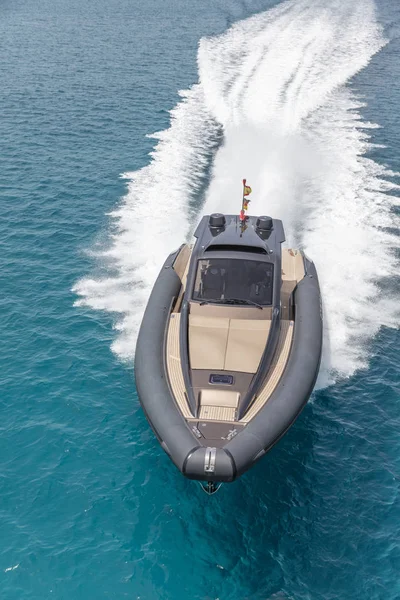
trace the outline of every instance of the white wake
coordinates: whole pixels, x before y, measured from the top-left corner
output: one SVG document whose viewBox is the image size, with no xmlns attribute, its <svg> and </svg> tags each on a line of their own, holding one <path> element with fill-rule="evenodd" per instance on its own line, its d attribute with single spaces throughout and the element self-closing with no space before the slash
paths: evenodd
<svg viewBox="0 0 400 600">
<path fill-rule="evenodd" d="M 199 83 L 183 94 L 182 100 L 172 112 L 170 129 L 156 135 L 158 141 L 149 165 L 135 173 L 127 174 L 130 189 L 113 215 L 114 223 L 109 247 L 98 254 L 108 267 L 108 275 L 98 279 L 88 278 L 77 283 L 74 290 L 81 298 L 76 303 L 115 313 L 117 334 L 112 349 L 125 360 L 133 357 L 137 331 L 148 294 L 165 256 L 189 236 L 201 214 L 216 211 L 237 212 L 240 204 L 241 178 L 246 176 L 253 189 L 250 214 L 268 213 L 283 220 L 289 245 L 302 247 L 315 262 L 318 270 L 324 299 L 325 343 L 322 384 L 328 373 L 344 376 L 365 365 L 368 357 L 367 341 L 383 325 L 396 326 L 395 302 L 381 296 L 377 281 L 395 274 L 393 247 L 399 243 L 386 229 L 393 226 L 392 197 L 386 193 L 397 186 L 381 178 L 395 175 L 365 156 L 370 146 L 369 131 L 375 125 L 361 121 L 359 109 L 363 106 L 346 84 L 386 42 L 376 18 L 373 0 L 290 0 L 271 10 L 235 24 L 224 35 L 201 40 L 198 55 Z M 207 172 L 209 157 L 222 128 L 223 141 L 213 160 L 209 185 L 203 206 L 199 207 L 198 194 Z M 197 198 L 197 213 L 192 207 Z"/>
</svg>

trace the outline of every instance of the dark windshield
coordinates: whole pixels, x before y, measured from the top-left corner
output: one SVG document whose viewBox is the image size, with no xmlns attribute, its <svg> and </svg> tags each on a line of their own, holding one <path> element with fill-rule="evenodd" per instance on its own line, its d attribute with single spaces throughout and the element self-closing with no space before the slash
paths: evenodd
<svg viewBox="0 0 400 600">
<path fill-rule="evenodd" d="M 245 300 L 264 305 L 272 305 L 273 264 L 256 260 L 228 259 L 214 258 L 216 259 L 199 260 L 198 264 L 193 295 L 193 300 L 213 301 Z"/>
</svg>

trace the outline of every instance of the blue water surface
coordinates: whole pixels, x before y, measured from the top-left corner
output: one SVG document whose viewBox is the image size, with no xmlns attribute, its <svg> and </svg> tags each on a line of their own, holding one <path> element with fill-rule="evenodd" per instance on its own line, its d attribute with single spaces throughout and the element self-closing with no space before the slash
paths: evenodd
<svg viewBox="0 0 400 600">
<path fill-rule="evenodd" d="M 109 349 L 115 335 L 109 315 L 74 306 L 73 284 L 93 267 L 93 259 L 84 251 L 104 235 L 109 225 L 107 214 L 126 191 L 119 174 L 145 166 L 154 141 L 145 135 L 168 127 L 169 111 L 178 101 L 177 91 L 193 84 L 197 78 L 196 55 L 199 38 L 223 32 L 231 23 L 272 6 L 272 2 L 153 0 L 146 3 L 135 0 L 4 0 L 0 5 L 0 250 L 0 378 L 1 392 L 0 449 L 0 598 L 6 600 L 123 600 L 274 600 L 395 600 L 400 598 L 400 433 L 399 332 L 385 327 L 370 343 L 369 368 L 318 392 L 288 434 L 250 473 L 209 499 L 196 484 L 183 479 L 156 442 L 140 408 L 134 386 L 132 366 L 121 363 Z M 373 141 L 382 146 L 372 150 L 373 159 L 400 171 L 400 75 L 399 6 L 392 0 L 382 0 L 378 15 L 391 41 L 352 82 L 366 99 L 365 118 L 383 125 L 373 132 Z"/>
</svg>

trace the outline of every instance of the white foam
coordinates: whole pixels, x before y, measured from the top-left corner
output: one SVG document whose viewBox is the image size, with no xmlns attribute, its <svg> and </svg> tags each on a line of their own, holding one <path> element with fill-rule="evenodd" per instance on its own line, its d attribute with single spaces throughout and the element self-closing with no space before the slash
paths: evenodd
<svg viewBox="0 0 400 600">
<path fill-rule="evenodd" d="M 151 155 L 152 159 L 149 165 L 136 172 L 122 175 L 129 181 L 127 194 L 119 205 L 111 214 L 113 222 L 109 247 L 93 253 L 107 269 L 107 275 L 97 278 L 86 278 L 76 284 L 73 291 L 82 297 L 75 304 L 110 312 L 118 316 L 115 326 L 118 334 L 112 346 L 113 351 L 123 359 L 133 358 L 136 337 L 149 292 L 161 266 L 168 254 L 182 243 L 188 235 L 193 214 L 189 204 L 191 198 L 195 196 L 202 184 L 210 150 L 215 145 L 219 129 L 204 107 L 202 86 L 196 85 L 191 90 L 179 92 L 183 100 L 171 111 L 171 125 L 169 129 L 152 135 L 158 142 Z"/>
<path fill-rule="evenodd" d="M 218 126 L 223 128 L 224 142 L 216 154 L 203 212 L 236 212 L 240 202 L 241 178 L 245 176 L 253 187 L 251 214 L 268 213 L 283 219 L 289 245 L 301 246 L 317 263 L 324 301 L 325 327 L 325 349 L 321 382 L 326 384 L 329 374 L 349 375 L 366 364 L 368 353 L 366 342 L 382 325 L 397 325 L 394 303 L 381 297 L 375 280 L 395 274 L 391 248 L 399 242 L 383 229 L 392 225 L 391 198 L 385 193 L 395 186 L 380 178 L 391 173 L 365 156 L 369 146 L 368 131 L 375 125 L 362 122 L 359 113 L 361 104 L 345 84 L 385 44 L 372 0 L 355 0 L 347 5 L 340 0 L 290 0 L 273 9 L 236 24 L 221 36 L 201 40 L 198 57 L 199 83 L 186 93 L 171 115 L 171 127 L 157 136 L 159 140 L 149 166 L 129 176 L 129 191 L 113 215 L 114 225 L 110 247 L 99 255 L 110 267 L 110 276 L 83 280 L 74 289 L 82 297 L 76 303 L 118 313 L 117 336 L 112 348 L 120 357 L 132 359 L 137 329 L 145 302 L 162 261 L 170 251 L 187 237 L 198 217 L 189 207 L 203 180 L 210 151 L 218 133 Z"/>
<path fill-rule="evenodd" d="M 12 571 L 18 568 L 19 566 L 19 564 L 16 564 L 16 565 L 9 567 L 5 569 L 4 568 L 4 572 L 7 572 Z"/>
</svg>

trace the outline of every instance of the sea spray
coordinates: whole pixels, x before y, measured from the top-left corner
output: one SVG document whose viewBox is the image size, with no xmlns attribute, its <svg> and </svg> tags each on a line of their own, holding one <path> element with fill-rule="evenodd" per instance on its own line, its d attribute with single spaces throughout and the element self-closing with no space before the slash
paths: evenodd
<svg viewBox="0 0 400 600">
<path fill-rule="evenodd" d="M 116 313 L 117 336 L 112 348 L 121 358 L 132 359 L 138 327 L 147 298 L 159 268 L 168 253 L 188 239 L 201 214 L 214 211 L 237 212 L 240 198 L 240 180 L 244 175 L 252 183 L 253 191 L 250 214 L 268 213 L 284 221 L 288 246 L 302 247 L 315 262 L 319 273 L 324 303 L 325 345 L 320 384 L 324 385 L 337 375 L 348 376 L 367 363 L 369 339 L 383 323 L 390 326 L 396 324 L 395 303 L 381 297 L 378 280 L 395 274 L 392 246 L 398 243 L 386 230 L 393 223 L 392 198 L 386 193 L 395 187 L 381 177 L 394 175 L 365 156 L 370 148 L 369 131 L 375 126 L 361 119 L 362 103 L 346 84 L 386 43 L 376 18 L 373 0 L 356 0 L 349 5 L 336 1 L 321 0 L 311 3 L 300 0 L 286 2 L 271 10 L 237 23 L 222 35 L 201 40 L 198 53 L 199 83 L 183 94 L 182 100 L 171 113 L 171 127 L 155 136 L 158 140 L 149 165 L 127 176 L 129 180 L 128 192 L 112 215 L 113 225 L 109 247 L 98 253 L 99 259 L 110 268 L 107 277 L 82 279 L 73 289 L 81 297 L 76 303 Z M 202 202 L 199 192 L 208 172 L 210 159 L 213 155 L 209 187 Z M 222 130 L 223 142 L 213 154 Z"/>
</svg>

